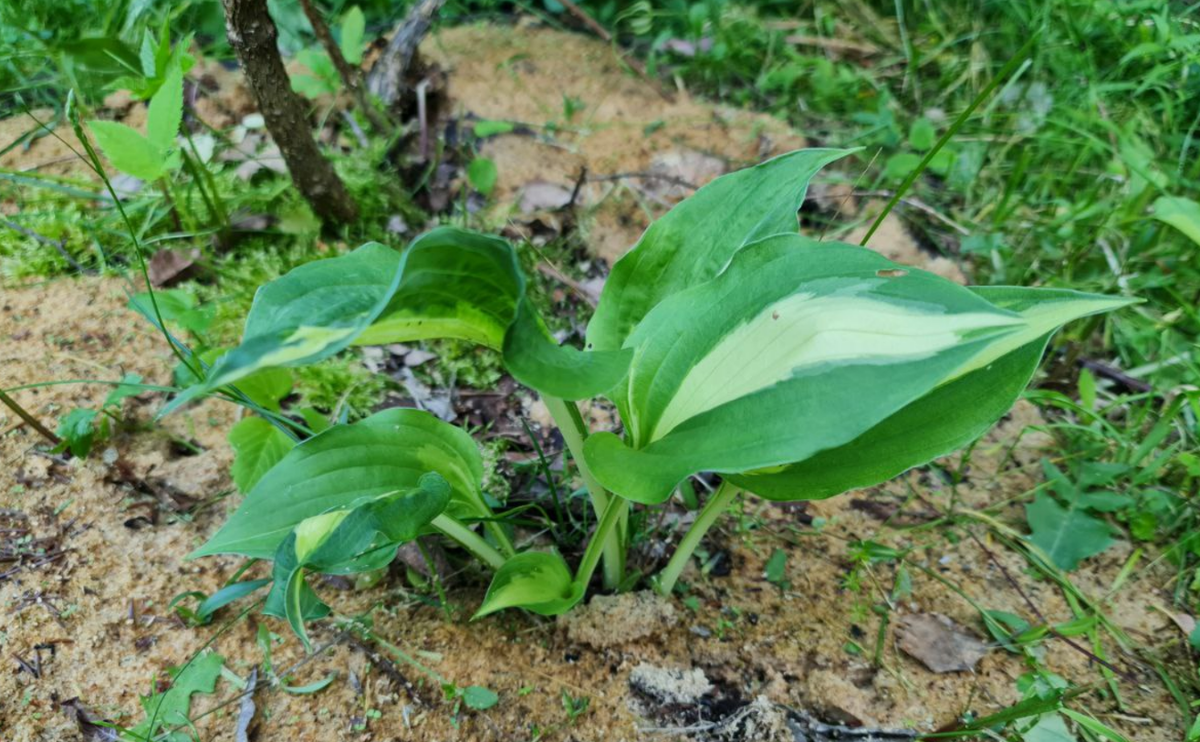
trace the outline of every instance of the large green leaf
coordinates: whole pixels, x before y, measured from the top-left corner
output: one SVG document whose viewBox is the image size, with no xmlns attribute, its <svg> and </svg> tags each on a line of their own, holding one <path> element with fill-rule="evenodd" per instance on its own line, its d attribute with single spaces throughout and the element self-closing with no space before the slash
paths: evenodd
<svg viewBox="0 0 1200 742">
<path fill-rule="evenodd" d="M 614 265 L 588 329 L 589 350 L 620 350 L 634 327 L 661 301 L 680 291 L 712 279 L 727 265 L 731 257 L 744 245 L 775 234 L 797 232 L 798 224 L 797 212 L 804 199 L 810 179 L 826 165 L 849 154 L 854 150 L 806 149 L 789 153 L 713 180 L 652 224 L 632 249 Z"/>
<path fill-rule="evenodd" d="M 344 349 L 376 319 L 394 293 L 399 282 L 401 259 L 396 251 L 377 243 L 369 243 L 348 254 L 306 264 L 259 288 L 247 319 L 241 344 L 218 359 L 203 382 L 190 387 L 174 399 L 159 415 L 165 415 L 190 400 L 237 381 L 261 369 L 279 366 L 294 366 L 319 361 Z"/>
<path fill-rule="evenodd" d="M 1027 331 L 1026 335 L 1042 331 L 1048 333 L 937 387 L 849 443 L 823 450 L 804 461 L 779 469 L 730 476 L 732 482 L 765 498 L 781 500 L 819 499 L 883 482 L 913 467 L 948 454 L 974 441 L 1007 413 L 1036 370 L 1053 327 L 1042 324 Z M 975 287 L 971 290 L 1003 309 L 1049 318 L 1056 324 L 1080 316 L 1090 308 L 1099 311 L 1121 305 L 1123 300 L 1071 291 L 1001 287 Z M 991 348 L 992 354 L 1018 342 L 1012 334 Z M 1058 306 L 1055 312 L 1044 311 Z"/>
<path fill-rule="evenodd" d="M 730 475 L 729 479 L 739 486 L 765 498 L 786 501 L 820 499 L 885 481 L 909 469 L 955 451 L 979 437 L 1008 411 L 1037 368 L 1045 343 L 1045 339 L 1029 344 L 985 367 L 943 385 L 905 407 L 849 443 L 821 451 L 803 461 L 779 469 Z"/>
<path fill-rule="evenodd" d="M 1002 308 L 965 288 L 922 271 L 901 268 L 870 250 L 837 243 L 819 243 L 798 235 L 778 235 L 743 248 L 716 279 L 674 295 L 652 310 L 625 343 L 636 351 L 628 378 L 615 397 L 626 427 L 627 443 L 608 433 L 593 435 L 584 446 L 587 460 L 600 482 L 628 499 L 651 503 L 666 500 L 676 483 L 689 474 L 708 469 L 730 475 L 757 472 L 738 482 L 765 481 L 764 492 L 785 498 L 789 483 L 768 478 L 825 450 L 847 445 L 948 382 L 981 370 L 1035 342 L 1069 319 L 1124 304 L 1122 299 L 1052 292 L 1052 300 L 1017 311 Z M 964 420 L 963 425 L 933 430 L 928 441 L 907 444 L 867 477 L 920 462 L 906 461 L 943 448 L 984 424 L 978 420 Z M 920 408 L 913 419 L 936 413 Z M 1011 386 L 993 394 L 1005 398 Z M 942 414 L 961 414 L 940 407 Z"/>
<path fill-rule="evenodd" d="M 417 488 L 424 473 L 435 472 L 451 485 L 450 511 L 482 518 L 488 515 L 481 491 L 482 462 L 477 448 L 467 433 L 424 412 L 411 409 L 388 409 L 351 425 L 336 426 L 294 447 L 257 483 L 237 510 L 211 539 L 192 554 L 191 558 L 227 552 L 260 558 L 272 558 L 283 539 L 305 520 L 333 511 L 351 508 L 387 493 L 404 492 Z"/>
<path fill-rule="evenodd" d="M 575 582 L 569 569 L 561 557 L 557 554 L 541 552 L 524 552 L 508 559 L 494 575 L 482 605 L 475 615 L 476 619 L 506 608 L 522 608 L 543 615 L 558 615 L 567 611 L 579 602 L 586 587 Z"/>
<path fill-rule="evenodd" d="M 429 338 L 459 338 L 501 351 L 509 371 L 522 383 L 553 396 L 576 399 L 594 396 L 615 387 L 625 373 L 630 355 L 620 350 L 594 353 L 557 345 L 548 334 L 525 297 L 525 280 L 513 247 L 501 238 L 443 226 L 418 238 L 405 252 L 400 286 L 379 319 L 354 342 L 361 345 L 406 342 Z"/>
</svg>

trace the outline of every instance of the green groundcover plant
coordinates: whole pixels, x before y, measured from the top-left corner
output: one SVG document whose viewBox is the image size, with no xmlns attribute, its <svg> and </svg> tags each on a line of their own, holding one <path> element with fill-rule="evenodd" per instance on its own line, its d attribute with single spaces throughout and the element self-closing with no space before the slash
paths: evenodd
<svg viewBox="0 0 1200 742">
<path fill-rule="evenodd" d="M 377 569 L 391 561 L 398 545 L 427 533 L 444 533 L 495 572 L 477 618 L 509 607 L 556 615 L 579 603 L 601 562 L 606 589 L 626 586 L 631 507 L 664 503 L 689 475 L 714 471 L 723 479 L 653 584 L 669 594 L 702 537 L 741 491 L 780 501 L 819 499 L 880 482 L 974 441 L 1008 410 L 1034 374 L 1050 336 L 1067 321 L 1129 305 L 1130 299 L 1059 290 L 1006 287 L 964 287 L 919 270 L 901 267 L 865 248 L 798 235 L 796 213 L 813 174 L 849 151 L 809 148 L 716 179 L 656 221 L 612 269 L 582 349 L 558 346 L 531 305 L 514 248 L 501 238 L 444 226 L 418 237 L 402 254 L 373 242 L 347 254 L 301 266 L 258 290 L 240 345 L 215 360 L 163 413 L 211 393 L 244 400 L 270 369 L 315 363 L 350 347 L 450 337 L 499 350 L 509 374 L 541 395 L 556 421 L 591 497 L 598 524 L 574 571 L 557 551 L 516 550 L 503 513 L 494 513 L 482 491 L 483 465 L 479 449 L 468 433 L 417 409 L 393 409 L 314 433 L 262 407 L 234 429 L 235 479 L 247 496 L 221 529 L 191 556 L 230 554 L 274 561 L 266 612 L 285 617 L 303 639 L 305 622 L 330 612 L 304 579 L 308 573 L 348 574 Z M 616 406 L 623 431 L 589 431 L 575 402 L 601 396 Z"/>
</svg>

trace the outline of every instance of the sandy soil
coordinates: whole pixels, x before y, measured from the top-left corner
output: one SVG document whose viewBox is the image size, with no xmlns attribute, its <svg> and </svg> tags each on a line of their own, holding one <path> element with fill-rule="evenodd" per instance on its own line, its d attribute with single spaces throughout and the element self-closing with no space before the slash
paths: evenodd
<svg viewBox="0 0 1200 742">
<path fill-rule="evenodd" d="M 552 187 L 569 197 L 584 167 L 589 179 L 580 195 L 587 212 L 588 244 L 596 255 L 611 263 L 635 242 L 653 217 L 697 187 L 728 171 L 805 146 L 803 137 L 775 118 L 694 99 L 684 90 L 663 91 L 624 69 L 611 46 L 599 40 L 549 29 L 525 26 L 499 28 L 480 25 L 438 30 L 422 45 L 422 54 L 449 71 L 450 114 L 471 118 L 509 121 L 532 127 L 485 140 L 480 151 L 496 163 L 499 177 L 494 196 L 499 214 L 519 218 L 538 209 L 522 197 L 532 189 Z M 575 100 L 581 108 L 570 120 L 563 120 L 565 100 Z M 545 196 L 532 202 L 547 203 Z"/>
<path fill-rule="evenodd" d="M 878 667 L 871 661 L 880 619 L 872 610 L 896 579 L 893 567 L 876 568 L 863 590 L 847 589 L 849 541 L 863 538 L 915 552 L 910 556 L 987 607 L 1028 616 L 1028 608 L 978 545 L 958 531 L 957 544 L 938 531 L 906 531 L 883 525 L 918 525 L 932 517 L 927 504 L 907 498 L 911 490 L 941 508 L 954 496 L 960 507 L 976 507 L 1010 498 L 1034 486 L 1042 436 L 1027 433 L 1009 455 L 1011 444 L 1038 416 L 1023 406 L 977 449 L 966 482 L 952 491 L 928 472 L 916 472 L 875 492 L 852 493 L 799 510 L 751 500 L 741 521 L 730 519 L 710 538 L 709 553 L 724 552 L 729 573 L 706 578 L 687 573 L 698 601 L 692 608 L 645 599 L 605 599 L 558 623 L 510 612 L 472 625 L 464 620 L 481 598 L 480 581 L 467 574 L 452 581 L 453 620 L 415 598 L 397 574 L 369 591 L 324 591 L 347 616 L 377 603 L 376 632 L 461 685 L 482 684 L 502 694 L 495 709 L 454 718 L 434 688 L 405 688 L 344 640 L 305 666 L 292 682 L 301 685 L 336 671 L 338 678 L 317 696 L 259 693 L 258 739 L 518 739 L 536 725 L 551 739 L 636 739 L 639 726 L 683 725 L 719 716 L 758 696 L 844 722 L 934 729 L 968 709 L 987 714 L 1017 700 L 1014 680 L 1026 670 L 1021 659 L 993 645 L 973 672 L 934 674 L 895 648 L 895 620 L 886 630 Z M 124 433 L 87 462 L 45 456 L 34 433 L 8 415 L 0 419 L 4 479 L 0 507 L 65 554 L 45 566 L 21 568 L 0 583 L 7 667 L 0 677 L 0 728 L 6 740 L 79 740 L 81 733 L 60 704 L 74 698 L 100 717 L 135 722 L 139 694 L 210 641 L 239 677 L 263 659 L 254 639 L 259 622 L 284 637 L 274 652 L 275 667 L 289 667 L 303 653 L 280 622 L 252 615 L 223 629 L 237 615 L 226 610 L 215 627 L 186 628 L 165 607 L 179 592 L 215 590 L 238 566 L 233 560 L 182 561 L 187 551 L 218 526 L 237 496 L 185 517 L 173 510 L 178 502 L 199 503 L 229 490 L 224 432 L 232 421 L 232 409 L 209 403 L 171 421 L 166 430 Z M 6 385 L 35 379 L 114 378 L 128 371 L 162 382 L 169 364 L 161 342 L 128 310 L 116 281 L 65 281 L 5 292 L 0 307 L 1 375 Z M 1102 700 L 1088 703 L 1099 716 L 1139 740 L 1178 739 L 1168 698 L 1150 676 L 1109 646 L 1110 658 L 1139 675 L 1139 686 L 1123 686 L 1125 710 L 1114 716 Z M 1156 643 L 1175 630 L 1159 613 L 1147 610 L 1162 575 L 1151 569 L 1107 601 L 1111 617 L 1140 644 Z M 654 703 L 629 688 L 629 674 L 640 664 L 702 672 L 714 689 L 698 703 L 683 709 Z M 942 583 L 914 571 L 913 594 L 897 603 L 892 616 L 936 612 L 979 634 L 978 613 Z M 1072 615 L 1057 589 L 1024 573 L 1021 558 L 993 543 L 990 547 L 1047 619 L 1064 620 Z M 97 404 L 106 390 L 75 385 L 20 392 L 17 399 L 45 420 L 75 405 Z M 1102 597 L 1130 550 L 1123 545 L 1092 561 L 1073 578 L 1086 594 Z M 1085 656 L 1054 640 L 1045 645 L 1045 661 L 1053 670 L 1081 684 L 1100 679 Z M 198 720 L 205 739 L 232 739 L 236 705 Z M 788 550 L 786 591 L 764 581 L 764 563 L 776 547 Z M 561 701 L 562 691 L 591 699 L 589 709 L 569 728 Z M 144 421 L 158 403 L 137 398 L 125 404 L 128 417 Z M 201 453 L 183 457 L 171 438 L 189 440 Z M 1166 721 L 1158 730 L 1121 721 L 1124 717 Z M 400 664 L 400 673 L 418 687 L 421 675 Z M 42 645 L 39 677 L 17 663 L 33 664 Z M 338 641 L 334 630 L 317 630 L 318 642 Z M 827 520 L 821 536 L 812 535 L 811 518 Z M 232 697 L 236 691 L 224 682 L 216 699 Z M 861 655 L 846 652 L 849 640 L 865 648 Z M 218 702 L 198 696 L 197 712 Z M 147 481 L 142 492 L 120 479 Z"/>
<path fill-rule="evenodd" d="M 1042 421 L 1023 404 L 975 449 L 961 483 L 952 487 L 932 469 L 915 472 L 883 487 L 799 507 L 747 501 L 741 518 L 728 518 L 705 545 L 718 564 L 709 575 L 685 573 L 696 601 L 664 603 L 647 596 L 604 598 L 557 622 L 513 612 L 467 623 L 482 595 L 483 579 L 467 571 L 449 580 L 453 618 L 407 587 L 402 568 L 369 590 L 322 589 L 339 613 L 349 616 L 374 606 L 375 632 L 459 685 L 481 684 L 500 693 L 501 702 L 487 712 L 458 712 L 412 667 L 388 661 L 329 627 L 313 629 L 318 646 L 330 645 L 287 681 L 295 687 L 337 673 L 329 687 L 313 695 L 293 696 L 275 688 L 259 692 L 251 739 L 338 740 L 627 740 L 661 737 L 641 730 L 705 726 L 765 697 L 756 709 L 798 708 L 832 722 L 934 730 L 966 711 L 988 714 L 1019 700 L 1014 681 L 1027 670 L 1024 660 L 991 643 L 975 670 L 935 674 L 897 648 L 896 628 L 901 617 L 936 612 L 983 639 L 979 614 L 949 584 L 987 608 L 1035 618 L 998 563 L 1046 618 L 1056 622 L 1072 615 L 1058 588 L 1027 573 L 1024 560 L 975 528 L 983 546 L 962 529 L 923 528 L 951 505 L 970 510 L 1012 499 L 1036 486 L 1047 438 L 1028 429 Z M 146 394 L 124 404 L 133 426 L 84 461 L 45 455 L 36 434 L 0 410 L 0 511 L 3 546 L 32 535 L 53 561 L 0 562 L 0 596 L 5 670 L 0 675 L 0 738 L 14 742 L 86 739 L 67 702 L 74 700 L 94 716 L 132 725 L 141 719 L 138 698 L 205 645 L 220 653 L 231 673 L 243 678 L 265 658 L 255 639 L 260 624 L 276 634 L 272 664 L 285 669 L 303 660 L 303 650 L 280 621 L 225 610 L 211 626 L 190 629 L 172 616 L 166 605 L 181 592 L 214 590 L 239 567 L 233 559 L 183 562 L 185 554 L 219 526 L 238 501 L 227 474 L 230 455 L 224 436 L 236 413 L 212 401 L 152 428 L 148 423 L 160 401 Z M 638 79 L 621 72 L 608 45 L 544 30 L 469 28 L 443 31 L 425 44 L 451 71 L 451 91 L 462 113 L 539 123 L 559 115 L 564 92 L 585 102 L 579 132 L 559 132 L 552 142 L 515 134 L 498 137 L 485 150 L 500 164 L 502 202 L 518 210 L 521 191 L 536 179 L 568 188 L 585 162 L 592 174 L 647 171 L 668 155 L 676 162 L 703 162 L 697 181 L 802 142 L 771 119 L 706 106 L 681 95 L 671 104 Z M 127 310 L 121 283 L 91 278 L 0 290 L 0 385 L 78 378 L 115 379 L 130 371 L 160 384 L 169 378 L 170 355 L 141 319 Z M 1044 643 L 1045 665 L 1074 682 L 1098 687 L 1075 702 L 1135 740 L 1179 740 L 1178 713 L 1152 670 L 1106 642 L 1107 657 L 1137 680 L 1120 684 L 1122 707 L 1105 694 L 1098 667 L 1060 640 Z M 1138 572 L 1118 593 L 1107 593 L 1132 547 L 1122 543 L 1071 576 L 1139 646 L 1159 645 L 1178 632 L 1155 606 L 1170 575 L 1165 563 Z M 623 195 L 645 200 L 645 184 L 601 181 L 587 197 L 595 212 L 588 235 L 599 255 L 612 258 L 645 224 L 606 221 L 604 204 Z M 865 539 L 910 552 L 912 594 L 894 602 L 887 626 L 873 607 L 886 602 L 898 575 L 890 565 L 875 565 L 852 584 L 852 542 Z M 214 696 L 196 696 L 193 715 L 202 740 L 234 740 L 239 703 L 232 683 L 222 679 Z M 47 423 L 74 406 L 99 404 L 107 388 L 68 385 L 19 392 L 16 398 Z M 727 739 L 787 739 L 779 716 L 740 725 Z M 786 550 L 786 590 L 764 580 L 764 565 L 776 548 Z M 591 701 L 573 722 L 564 710 L 563 693 Z M 648 691 L 645 678 L 680 678 L 670 694 Z M 1020 506 L 1005 507 L 1001 521 L 1019 529 Z M 932 265 L 913 242 L 911 262 Z M 903 231 L 879 237 L 897 250 Z M 684 194 L 659 193 L 663 204 Z M 647 135 L 647 123 L 668 122 Z"/>
</svg>

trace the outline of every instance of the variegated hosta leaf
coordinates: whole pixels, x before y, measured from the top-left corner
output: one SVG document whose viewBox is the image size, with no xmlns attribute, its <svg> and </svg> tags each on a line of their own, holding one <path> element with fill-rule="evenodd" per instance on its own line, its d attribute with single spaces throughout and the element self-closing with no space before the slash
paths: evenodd
<svg viewBox="0 0 1200 742">
<path fill-rule="evenodd" d="M 351 509 L 387 493 L 415 491 L 425 473 L 435 472 L 450 484 L 449 511 L 465 517 L 489 517 L 481 490 L 483 467 L 478 450 L 469 434 L 424 412 L 411 409 L 389 409 L 353 424 L 336 426 L 292 448 L 271 470 L 261 477 L 234 514 L 208 542 L 192 554 L 191 558 L 221 553 L 232 553 L 259 558 L 273 558 L 281 542 L 299 525 L 310 518 L 338 510 Z"/>
<path fill-rule="evenodd" d="M 635 246 L 614 265 L 588 329 L 588 348 L 596 351 L 621 349 L 633 328 L 658 304 L 675 293 L 714 278 L 742 246 L 772 235 L 798 231 L 797 213 L 803 201 L 811 178 L 824 166 L 855 151 L 835 149 L 805 149 L 789 153 L 716 179 L 676 206 L 649 227 Z"/>
<path fill-rule="evenodd" d="M 357 344 L 383 344 L 433 338 L 456 338 L 471 341 L 501 351 L 507 368 L 517 380 L 545 394 L 570 399 L 588 398 L 609 390 L 619 382 L 628 366 L 629 354 L 620 350 L 592 353 L 559 346 L 545 330 L 525 295 L 525 280 L 512 245 L 500 238 L 443 226 L 417 239 L 405 253 L 400 287 L 378 320 L 356 340 Z"/>
<path fill-rule="evenodd" d="M 265 607 L 267 613 L 286 617 L 295 632 L 308 645 L 304 622 L 323 615 L 327 609 L 305 583 L 303 577 L 306 571 L 333 574 L 350 574 L 381 569 L 392 560 L 397 546 L 413 539 L 444 509 L 450 497 L 450 486 L 444 478 L 434 472 L 420 476 L 416 488 L 407 491 L 385 493 L 358 503 L 353 507 L 329 511 L 302 520 L 284 540 L 276 551 L 273 573 L 273 585 Z"/>
<path fill-rule="evenodd" d="M 381 314 L 354 342 L 358 345 L 376 345 L 433 338 L 456 338 L 499 349 L 515 316 L 517 302 L 524 296 L 525 282 L 514 249 L 502 238 L 449 227 L 441 227 L 419 236 L 403 253 L 401 283 Z"/>
<path fill-rule="evenodd" d="M 572 399 L 594 396 L 613 388 L 625 373 L 630 354 L 620 350 L 593 353 L 560 346 L 545 331 L 525 296 L 525 283 L 514 249 L 504 239 L 444 226 L 418 237 L 402 254 L 373 242 L 341 257 L 311 262 L 264 286 L 257 295 L 246 324 L 242 343 L 219 358 L 201 383 L 188 388 L 163 409 L 162 416 L 193 399 L 240 380 L 261 369 L 310 363 L 329 357 L 352 344 L 371 345 L 435 338 L 457 338 L 501 350 L 507 366 L 519 381 L 545 394 Z"/>
<path fill-rule="evenodd" d="M 970 289 L 999 307 L 1026 315 L 1030 327 L 1022 333 L 1007 336 L 988 348 L 987 354 L 972 360 L 974 368 L 931 391 L 849 443 L 822 451 L 804 461 L 779 469 L 730 476 L 732 482 L 766 498 L 780 500 L 819 499 L 885 481 L 913 467 L 948 454 L 974 441 L 1008 412 L 1035 372 L 1052 331 L 1068 319 L 1113 309 L 1129 301 L 1066 290 L 1001 287 L 974 287 Z"/>
<path fill-rule="evenodd" d="M 1068 292 L 1023 291 L 1019 300 L 1003 301 L 1000 292 L 972 291 L 922 271 L 901 268 L 870 250 L 837 243 L 819 243 L 798 235 L 779 235 L 743 248 L 716 279 L 668 298 L 646 317 L 625 343 L 636 351 L 628 377 L 616 396 L 629 444 L 606 432 L 589 437 L 584 452 L 595 476 L 607 487 L 632 500 L 651 503 L 664 501 L 681 478 L 701 470 L 741 476 L 736 482 L 769 496 L 797 499 L 814 490 L 790 489 L 797 479 L 786 468 L 870 435 L 872 430 L 897 415 L 901 425 L 943 416 L 960 418 L 928 429 L 911 429 L 886 466 L 869 460 L 878 454 L 870 446 L 844 451 L 836 463 L 848 467 L 860 458 L 861 476 L 850 470 L 815 491 L 885 475 L 903 463 L 904 469 L 985 427 L 1008 408 L 996 401 L 1010 399 L 1027 380 L 1045 337 L 1068 320 L 1124 305 L 1127 300 Z M 990 398 L 988 413 L 950 408 L 948 404 Z M 990 373 L 1003 360 L 1022 383 Z M 879 435 L 893 440 L 902 433 L 886 427 Z M 929 395 L 931 406 L 908 408 Z M 961 386 L 941 389 L 962 378 Z M 990 383 L 996 390 L 977 393 Z"/>
<path fill-rule="evenodd" d="M 585 586 L 576 582 L 561 556 L 544 552 L 523 552 L 508 559 L 494 575 L 482 605 L 473 618 L 477 619 L 506 608 L 522 608 L 543 615 L 558 615 L 567 611 L 579 602 L 585 591 Z"/>
<path fill-rule="evenodd" d="M 260 288 L 256 295 L 246 323 L 241 344 L 220 357 L 209 370 L 203 382 L 192 386 L 176 397 L 159 415 L 165 415 L 187 402 L 238 381 L 261 369 L 312 363 L 331 356 L 345 348 L 375 320 L 395 292 L 400 280 L 400 254 L 379 243 L 369 243 L 346 255 L 305 264 Z"/>
</svg>

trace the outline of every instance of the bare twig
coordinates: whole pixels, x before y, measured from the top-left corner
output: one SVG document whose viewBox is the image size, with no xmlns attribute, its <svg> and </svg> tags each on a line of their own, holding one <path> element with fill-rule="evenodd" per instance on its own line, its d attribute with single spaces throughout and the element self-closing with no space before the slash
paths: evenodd
<svg viewBox="0 0 1200 742">
<path fill-rule="evenodd" d="M 577 178 L 569 200 L 565 208 L 573 208 L 577 202 L 580 193 L 588 178 L 588 169 L 586 164 L 581 166 L 580 172 Z"/>
<path fill-rule="evenodd" d="M 613 43 L 614 39 L 609 32 L 583 9 L 570 0 L 560 0 L 561 4 L 599 38 L 608 43 Z M 669 102 L 674 102 L 674 96 L 662 87 L 657 80 L 650 76 L 642 63 L 624 51 L 617 51 L 618 57 L 633 70 L 638 76 L 651 85 L 662 98 Z"/>
<path fill-rule="evenodd" d="M 352 67 L 342 53 L 341 49 L 334 39 L 330 30 L 319 10 L 313 5 L 312 0 L 301 0 L 302 7 L 320 43 L 332 61 L 343 83 L 353 94 L 357 105 L 376 132 L 384 136 L 390 136 L 395 127 L 372 103 L 367 97 L 364 90 L 361 68 Z"/>
<path fill-rule="evenodd" d="M 842 52 L 856 54 L 862 56 L 873 56 L 879 54 L 882 50 L 875 46 L 870 44 L 810 35 L 797 34 L 785 37 L 786 42 L 800 46 L 812 46 L 835 52 Z"/>
<path fill-rule="evenodd" d="M 597 306 L 597 299 L 591 295 L 583 285 L 566 275 L 547 259 L 546 262 L 538 263 L 538 270 L 545 275 L 559 281 L 565 285 L 578 295 L 583 301 L 593 308 Z"/>
<path fill-rule="evenodd" d="M 47 428 L 23 408 L 19 403 L 2 390 L 0 390 L 0 401 L 12 411 L 27 424 L 33 428 L 48 441 L 53 445 L 57 446 L 61 444 L 61 439 Z"/>
<path fill-rule="evenodd" d="M 81 273 L 87 275 L 95 275 L 96 271 L 86 268 L 76 261 L 66 249 L 65 240 L 54 240 L 35 232 L 7 219 L 0 219 L 0 223 L 12 230 L 32 239 L 42 244 L 54 247 L 67 263 Z"/>
<path fill-rule="evenodd" d="M 1143 393 L 1153 392 L 1154 388 L 1151 384 L 1127 374 L 1119 369 L 1100 361 L 1085 358 L 1078 360 L 1078 364 L 1100 376 L 1106 378 L 1123 386 L 1132 391 Z"/>
<path fill-rule="evenodd" d="M 641 179 L 660 180 L 692 190 L 696 190 L 700 187 L 682 178 L 666 174 L 643 171 L 641 172 L 624 172 L 605 175 L 590 176 L 589 180 L 596 182 L 613 181 L 627 179 Z"/>
<path fill-rule="evenodd" d="M 422 0 L 411 8 L 405 19 L 396 30 L 383 53 L 373 65 L 366 77 L 366 89 L 380 100 L 386 108 L 391 108 L 399 101 L 407 89 L 406 76 L 413 63 L 420 42 L 427 32 L 434 17 L 444 4 L 446 0 Z"/>
</svg>

